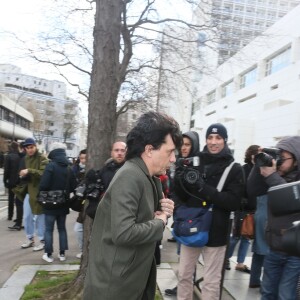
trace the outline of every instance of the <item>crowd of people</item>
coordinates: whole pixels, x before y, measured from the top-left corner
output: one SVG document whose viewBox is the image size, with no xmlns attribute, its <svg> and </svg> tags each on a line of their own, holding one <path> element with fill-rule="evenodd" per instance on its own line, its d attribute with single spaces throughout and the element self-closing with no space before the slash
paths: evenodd
<svg viewBox="0 0 300 300">
<path fill-rule="evenodd" d="M 65 261 L 68 244 L 66 218 L 70 211 L 67 204 L 55 209 L 48 209 L 40 205 L 37 200 L 38 191 L 50 191 L 65 190 L 68 198 L 76 194 L 79 187 L 84 186 L 87 203 L 74 221 L 74 228 L 78 241 L 79 252 L 76 256 L 81 259 L 83 248 L 83 223 L 86 215 L 93 219 L 93 227 L 89 241 L 89 260 L 84 288 L 84 299 L 112 299 L 117 299 L 121 293 L 124 299 L 154 299 L 156 284 L 156 266 L 160 264 L 160 242 L 169 217 L 176 213 L 182 205 L 194 209 L 209 206 L 212 212 L 208 240 L 205 246 L 193 246 L 177 242 L 179 258 L 178 285 L 164 291 L 169 295 L 176 295 L 179 300 L 193 300 L 194 273 L 200 254 L 204 261 L 201 291 L 203 299 L 220 299 L 225 270 L 231 270 L 233 252 L 238 244 L 235 271 L 249 274 L 249 288 L 259 288 L 262 300 L 281 299 L 297 299 L 297 286 L 300 276 L 300 257 L 284 251 L 281 245 L 284 231 L 293 225 L 292 221 L 300 219 L 300 213 L 296 211 L 290 219 L 282 218 L 276 224 L 268 203 L 268 188 L 300 180 L 300 136 L 284 137 L 277 143 L 278 157 L 272 157 L 269 164 L 258 164 L 256 158 L 259 153 L 264 153 L 264 147 L 252 144 L 245 150 L 244 166 L 236 162 L 228 145 L 228 133 L 226 127 L 219 123 L 212 124 L 206 129 L 205 146 L 201 150 L 198 132 L 190 131 L 182 134 L 176 121 L 167 115 L 153 112 L 143 114 L 129 133 L 125 142 L 117 141 L 111 147 L 111 156 L 100 170 L 85 170 L 88 153 L 85 149 L 80 151 L 77 161 L 71 167 L 66 155 L 66 146 L 61 143 L 53 143 L 47 158 L 39 152 L 34 139 L 28 138 L 20 145 L 13 141 L 4 162 L 4 183 L 9 192 L 8 203 L 8 220 L 12 220 L 15 206 L 17 215 L 14 226 L 9 226 L 9 230 L 21 230 L 23 225 L 27 240 L 21 248 L 33 247 L 34 251 L 45 250 L 42 259 L 49 263 L 53 263 L 53 230 L 56 221 L 59 235 L 59 249 L 57 254 L 60 261 Z M 199 165 L 191 165 L 198 175 L 197 180 L 190 180 L 177 171 L 178 162 L 185 167 L 184 159 L 196 157 L 201 161 Z M 248 213 L 254 213 L 255 233 L 253 241 L 240 233 L 243 220 Z M 253 253 L 251 267 L 244 264 L 249 247 Z M 231 223 L 231 214 L 235 217 Z M 168 241 L 177 241 L 174 237 Z"/>
</svg>

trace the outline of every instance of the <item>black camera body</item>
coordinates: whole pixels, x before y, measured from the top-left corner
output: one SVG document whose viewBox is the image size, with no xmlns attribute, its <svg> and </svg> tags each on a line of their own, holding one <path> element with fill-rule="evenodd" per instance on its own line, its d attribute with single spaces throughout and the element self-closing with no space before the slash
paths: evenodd
<svg viewBox="0 0 300 300">
<path fill-rule="evenodd" d="M 176 168 L 175 173 L 178 179 L 182 181 L 186 182 L 191 185 L 195 184 L 199 179 L 200 179 L 201 175 L 199 171 L 200 160 L 199 156 L 193 156 L 195 157 L 183 158 L 179 158 L 176 162 Z"/>
<path fill-rule="evenodd" d="M 277 168 L 278 166 L 282 165 L 281 152 L 282 152 L 280 149 L 276 148 L 263 148 L 262 151 L 254 156 L 254 161 L 257 166 L 262 167 L 266 166 L 271 167 L 272 165 L 272 160 L 275 159 Z"/>
<path fill-rule="evenodd" d="M 98 178 L 95 182 L 87 184 L 84 182 L 78 185 L 76 189 L 75 188 L 75 193 L 78 197 L 90 199 L 88 200 L 98 200 L 100 196 L 105 190 L 105 188 L 101 178 Z"/>
</svg>

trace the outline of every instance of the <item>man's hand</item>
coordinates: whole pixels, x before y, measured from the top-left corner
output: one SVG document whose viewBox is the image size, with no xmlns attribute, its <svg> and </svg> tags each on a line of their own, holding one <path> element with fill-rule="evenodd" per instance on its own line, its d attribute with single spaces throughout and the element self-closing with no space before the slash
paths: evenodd
<svg viewBox="0 0 300 300">
<path fill-rule="evenodd" d="M 272 161 L 272 167 L 266 167 L 268 166 L 260 167 L 260 172 L 262 176 L 267 177 L 276 172 L 277 170 L 276 166 L 276 162 L 274 158 Z"/>
<path fill-rule="evenodd" d="M 19 176 L 22 177 L 26 176 L 28 173 L 28 169 L 24 169 L 19 172 Z"/>
<path fill-rule="evenodd" d="M 171 217 L 173 214 L 174 207 L 174 203 L 171 199 L 165 198 L 164 198 L 160 200 L 161 210 L 162 212 L 166 214 L 167 217 Z"/>
<path fill-rule="evenodd" d="M 155 219 L 159 219 L 163 221 L 165 226 L 167 223 L 167 219 L 168 217 L 164 212 L 160 211 L 156 211 L 155 214 L 154 220 Z"/>
</svg>

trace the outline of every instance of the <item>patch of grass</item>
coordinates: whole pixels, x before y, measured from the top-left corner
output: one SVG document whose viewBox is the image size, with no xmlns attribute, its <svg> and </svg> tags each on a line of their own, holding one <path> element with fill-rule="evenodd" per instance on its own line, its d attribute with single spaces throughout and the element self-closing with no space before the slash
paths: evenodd
<svg viewBox="0 0 300 300">
<path fill-rule="evenodd" d="M 73 280 L 77 276 L 78 271 L 38 271 L 30 284 L 25 287 L 25 291 L 20 300 L 42 299 L 49 294 L 49 291 L 62 285 L 67 284 Z"/>
</svg>

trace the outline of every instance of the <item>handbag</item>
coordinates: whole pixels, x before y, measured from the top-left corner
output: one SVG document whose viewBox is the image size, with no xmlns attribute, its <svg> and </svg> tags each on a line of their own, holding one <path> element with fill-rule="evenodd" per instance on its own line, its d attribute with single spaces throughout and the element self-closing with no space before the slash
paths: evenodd
<svg viewBox="0 0 300 300">
<path fill-rule="evenodd" d="M 242 236 L 249 239 L 254 239 L 254 235 L 255 231 L 254 226 L 254 213 L 250 213 L 246 214 L 242 222 L 241 229 L 241 236 Z"/>
<path fill-rule="evenodd" d="M 37 196 L 37 202 L 45 209 L 50 210 L 60 208 L 64 206 L 66 206 L 68 199 L 67 192 L 69 184 L 69 179 L 70 171 L 68 167 L 67 171 L 67 175 L 66 184 L 65 190 L 57 190 L 43 191 L 39 191 L 38 195 Z"/>
<path fill-rule="evenodd" d="M 37 198 L 37 202 L 44 208 L 49 210 L 59 208 L 65 206 L 65 205 L 67 201 L 66 192 L 63 190 L 54 190 L 50 191 L 39 191 Z"/>
<path fill-rule="evenodd" d="M 206 207 L 188 207 L 185 205 L 181 205 L 176 208 L 174 219 L 174 225 L 173 229 L 172 234 L 177 241 L 182 244 L 186 246 L 195 247 L 202 247 L 206 245 L 208 241 L 209 237 L 209 232 L 212 220 L 213 205 Z M 217 189 L 220 192 L 223 188 L 226 179 L 234 163 L 233 161 L 224 171 L 222 175 L 218 184 Z"/>
</svg>

